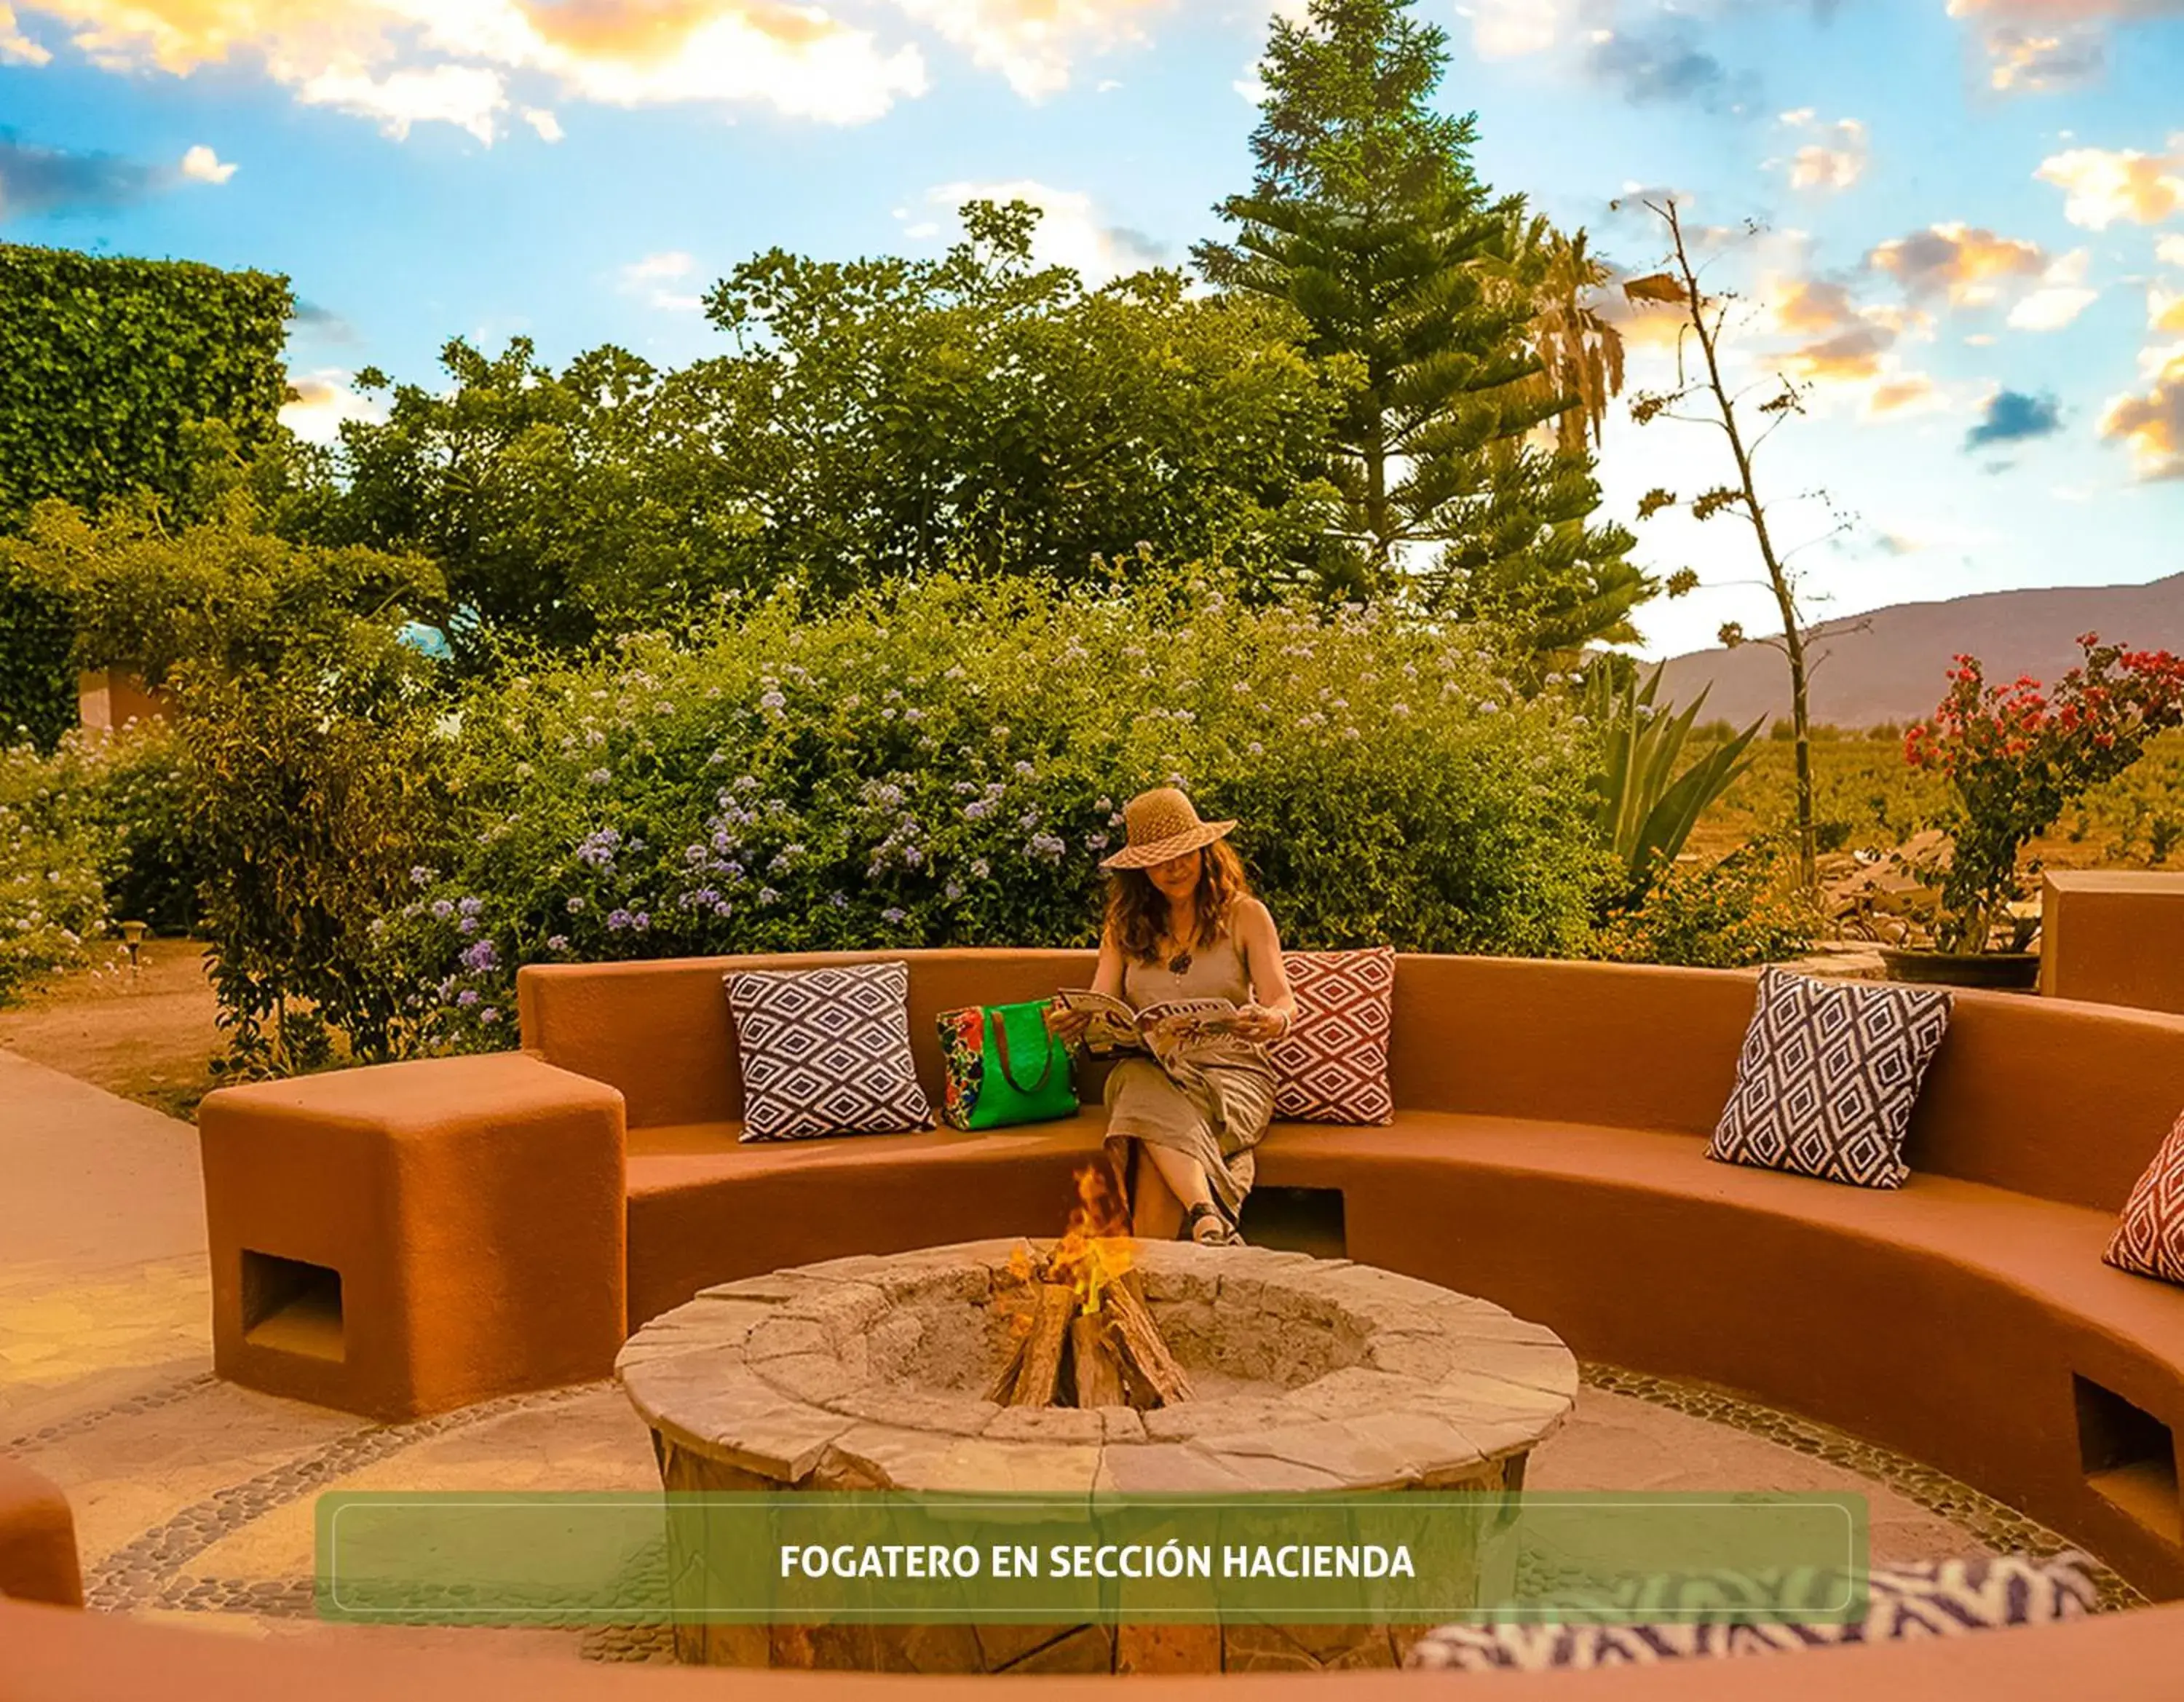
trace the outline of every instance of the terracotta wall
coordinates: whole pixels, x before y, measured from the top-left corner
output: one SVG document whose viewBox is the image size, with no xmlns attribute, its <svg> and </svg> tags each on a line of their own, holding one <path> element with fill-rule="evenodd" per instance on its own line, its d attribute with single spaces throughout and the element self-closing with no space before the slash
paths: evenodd
<svg viewBox="0 0 2184 1702">
<path fill-rule="evenodd" d="M 1089 1702 L 1095 1695 L 1150 1702 L 2053 1702 L 2056 1698 L 2098 1699 L 2098 1702 L 2174 1702 L 2184 1667 L 2184 1605 L 2097 1616 L 2063 1626 L 1797 1655 L 1524 1676 L 1386 1671 L 1310 1677 L 946 1678 L 673 1671 L 536 1659 L 511 1667 L 507 1658 L 466 1652 L 432 1655 L 374 1646 L 369 1631 L 264 1643 L 166 1626 L 0 1602 L 0 1695 L 10 1702 L 465 1702 L 512 1693 L 536 1702 Z"/>
<path fill-rule="evenodd" d="M 114 729 L 125 726 L 130 721 L 165 721 L 170 716 L 165 699 L 160 693 L 148 690 L 137 680 L 118 670 L 84 674 L 79 676 L 79 704 L 81 726 L 92 729 Z"/>
</svg>

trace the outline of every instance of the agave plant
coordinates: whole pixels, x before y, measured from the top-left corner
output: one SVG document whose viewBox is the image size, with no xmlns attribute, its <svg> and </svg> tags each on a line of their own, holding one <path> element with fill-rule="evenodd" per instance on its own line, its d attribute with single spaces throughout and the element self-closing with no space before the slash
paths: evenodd
<svg viewBox="0 0 2184 1702">
<path fill-rule="evenodd" d="M 1591 724 L 1601 731 L 1605 762 L 1595 785 L 1597 823 L 1604 838 L 1629 874 L 1628 905 L 1643 900 L 1663 870 L 1677 858 L 1700 816 L 1750 766 L 1749 748 L 1764 723 L 1760 721 L 1709 751 L 1678 775 L 1676 766 L 1709 692 L 1704 689 L 1688 707 L 1674 714 L 1656 704 L 1662 671 L 1658 668 L 1640 685 L 1635 670 L 1617 670 L 1602 662 L 1589 670 L 1585 708 Z"/>
</svg>

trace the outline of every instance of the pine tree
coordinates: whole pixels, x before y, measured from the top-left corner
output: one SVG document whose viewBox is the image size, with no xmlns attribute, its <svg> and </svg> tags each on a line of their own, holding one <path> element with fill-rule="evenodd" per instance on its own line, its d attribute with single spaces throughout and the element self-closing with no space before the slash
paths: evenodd
<svg viewBox="0 0 2184 1702">
<path fill-rule="evenodd" d="M 1195 257 L 1211 282 L 1289 301 L 1310 325 L 1308 352 L 1325 362 L 1347 364 L 1357 382 L 1331 470 L 1345 512 L 1317 568 L 1332 592 L 1379 595 L 1413 576 L 1452 613 L 1503 620 L 1542 652 L 1634 637 L 1628 615 L 1657 587 L 1624 559 L 1635 541 L 1619 526 L 1591 524 L 1601 499 L 1580 426 L 1574 446 L 1557 422 L 1590 400 L 1560 386 L 1541 351 L 1582 337 L 1581 326 L 1535 324 L 1567 292 L 1552 232 L 1515 195 L 1496 198 L 1472 170 L 1476 120 L 1439 114 L 1430 103 L 1448 63 L 1446 32 L 1411 15 L 1412 0 L 1312 0 L 1302 23 L 1275 20 L 1262 72 L 1268 92 L 1253 141 L 1255 187 L 1217 209 L 1236 228 L 1232 242 L 1201 244 Z"/>
</svg>

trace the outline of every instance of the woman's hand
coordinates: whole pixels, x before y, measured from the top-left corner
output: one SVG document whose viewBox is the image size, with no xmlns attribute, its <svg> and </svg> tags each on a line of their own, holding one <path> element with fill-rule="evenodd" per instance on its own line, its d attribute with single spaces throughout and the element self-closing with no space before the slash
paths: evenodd
<svg viewBox="0 0 2184 1702">
<path fill-rule="evenodd" d="M 1091 1023 L 1091 1014 L 1087 1011 L 1070 1010 L 1057 1004 L 1050 1004 L 1043 1015 L 1048 1032 L 1067 1044 L 1073 1044 L 1082 1040 Z"/>
<path fill-rule="evenodd" d="M 1229 1032 L 1238 1038 L 1252 1043 L 1265 1043 L 1279 1039 L 1289 1031 L 1288 1019 L 1280 1012 L 1254 1003 L 1241 1008 L 1229 1026 Z"/>
</svg>

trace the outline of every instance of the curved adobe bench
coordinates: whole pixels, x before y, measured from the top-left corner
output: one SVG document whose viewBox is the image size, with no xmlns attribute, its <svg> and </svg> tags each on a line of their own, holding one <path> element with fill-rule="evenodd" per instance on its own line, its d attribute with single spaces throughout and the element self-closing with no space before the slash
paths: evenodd
<svg viewBox="0 0 2184 1702">
<path fill-rule="evenodd" d="M 1915 1174 L 1900 1192 L 1870 1191 L 1706 1161 L 1702 1148 L 1729 1094 L 1755 993 L 1752 975 L 1570 963 L 1408 957 L 1399 960 L 1390 1065 L 1399 1118 L 1390 1128 L 1277 1126 L 1261 1149 L 1261 1185 L 1340 1190 L 1349 1256 L 1479 1294 L 1556 1329 L 1582 1357 L 1725 1385 L 1930 1462 L 2081 1541 L 2155 1596 L 2184 1595 L 2175 1435 L 2184 1431 L 2184 1291 L 2101 1265 L 2117 1210 L 2184 1105 L 2184 1018 L 1966 993 L 1920 1101 L 1907 1150 Z M 1072 1169 L 1099 1146 L 1098 1101 L 1072 1122 L 985 1134 L 936 1133 L 761 1147 L 736 1145 L 738 1092 L 722 972 L 811 959 L 526 969 L 520 987 L 525 1046 L 545 1063 L 619 1088 L 627 1108 L 628 1308 L 632 1327 L 710 1283 L 828 1256 L 1058 1227 Z M 873 954 L 910 960 L 912 1043 L 936 1101 L 941 1074 L 933 1016 L 956 1005 L 1037 998 L 1089 973 L 1088 954 Z"/>
<path fill-rule="evenodd" d="M 1914 1119 L 1908 1187 L 1880 1193 L 1707 1162 L 1702 1146 L 1730 1092 L 1755 988 L 1750 975 L 1566 963 L 1407 957 L 1398 962 L 1391 1065 L 1399 1119 L 1390 1128 L 1276 1127 L 1261 1151 L 1261 1184 L 1340 1191 L 1350 1256 L 1482 1295 L 1556 1329 L 1582 1357 L 1720 1383 L 1924 1460 L 2067 1533 L 2157 1597 L 2184 1594 L 2175 1435 L 2184 1429 L 2184 1292 L 2099 1263 L 2116 1211 L 2184 1104 L 2184 1018 L 1966 993 Z M 344 1365 L 323 1360 L 287 1382 L 276 1345 L 249 1345 L 233 1273 L 252 1249 L 309 1219 L 345 1229 L 325 1260 L 343 1293 L 384 1296 L 394 1322 L 351 1316 L 350 1367 L 376 1327 L 441 1365 L 490 1361 L 489 1371 L 358 1397 L 365 1410 L 418 1410 L 433 1391 L 482 1393 L 608 1371 L 609 1304 L 633 1327 L 711 1283 L 837 1255 L 1056 1229 L 1103 1126 L 1097 1103 L 1069 1122 L 983 1134 L 933 1133 L 744 1147 L 724 971 L 905 958 L 918 1067 L 936 1101 L 942 1076 L 933 1015 L 956 1005 L 1039 998 L 1090 973 L 1089 953 L 943 952 L 526 968 L 518 981 L 525 1054 L 402 1065 L 211 1096 L 203 1114 L 220 1370 L 285 1393 L 309 1393 Z M 400 1186 L 350 1185 L 307 1211 L 304 1181 L 318 1154 L 371 1152 L 377 1139 Z M 285 1188 L 248 1181 L 256 1156 L 285 1161 Z M 259 1249 L 309 1262 L 300 1242 Z M 582 1355 L 561 1325 L 585 1320 Z M 428 1162 L 447 1143 L 465 1161 Z"/>
</svg>

